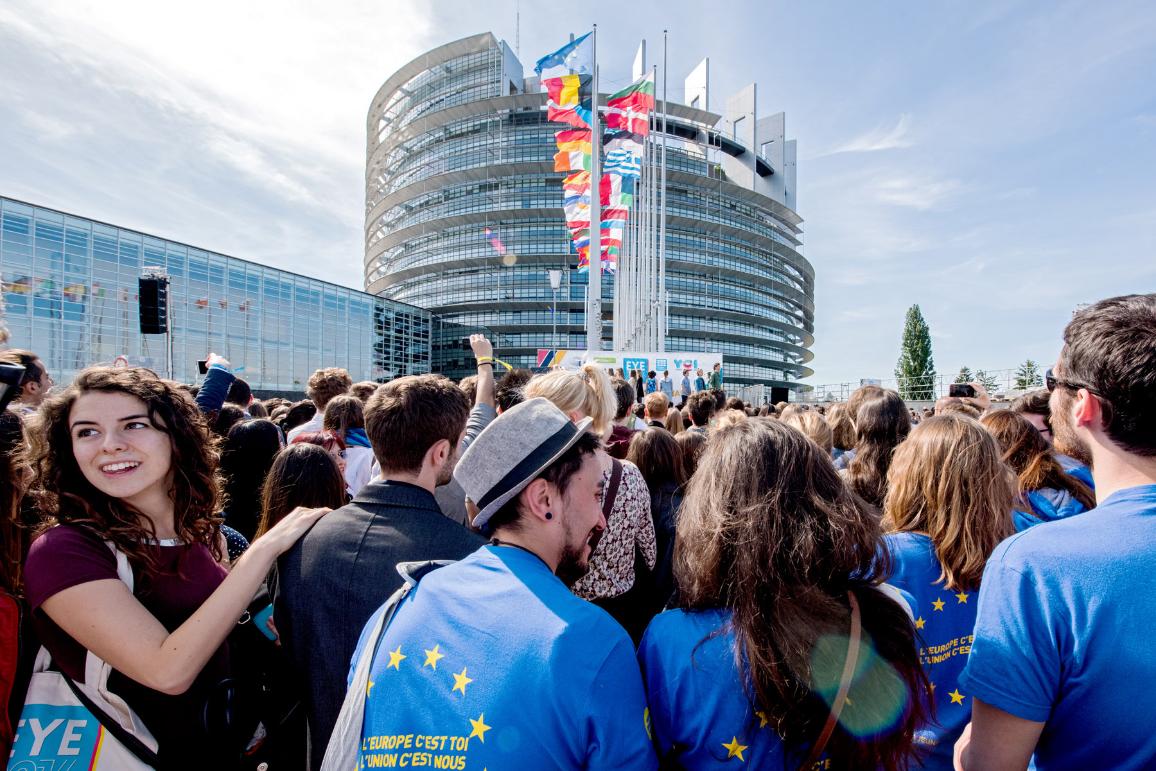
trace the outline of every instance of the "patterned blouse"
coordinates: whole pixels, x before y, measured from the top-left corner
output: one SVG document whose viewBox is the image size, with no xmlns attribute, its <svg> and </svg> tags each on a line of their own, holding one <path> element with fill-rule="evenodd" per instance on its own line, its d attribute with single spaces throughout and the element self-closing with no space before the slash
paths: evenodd
<svg viewBox="0 0 1156 771">
<path fill-rule="evenodd" d="M 572 588 L 575 594 L 587 600 L 612 598 L 623 594 L 633 586 L 636 548 L 640 549 L 647 566 L 653 569 L 656 559 L 656 545 L 649 490 L 639 469 L 630 462 L 622 461 L 623 471 L 620 485 L 604 532 L 590 561 L 590 571 Z M 610 473 L 609 468 L 603 475 L 608 486 Z"/>
</svg>

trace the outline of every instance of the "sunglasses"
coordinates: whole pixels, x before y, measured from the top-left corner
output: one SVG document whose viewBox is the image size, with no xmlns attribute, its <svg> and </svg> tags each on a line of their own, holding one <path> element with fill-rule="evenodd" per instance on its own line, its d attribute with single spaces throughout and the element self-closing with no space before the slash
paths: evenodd
<svg viewBox="0 0 1156 771">
<path fill-rule="evenodd" d="M 1052 368 L 1047 368 L 1045 375 L 1045 382 L 1046 388 L 1049 393 L 1054 391 L 1058 387 L 1066 388 L 1072 390 L 1076 390 L 1083 389 L 1098 396 L 1097 390 L 1087 385 L 1077 381 L 1063 380 L 1055 377 L 1054 373 Z"/>
</svg>

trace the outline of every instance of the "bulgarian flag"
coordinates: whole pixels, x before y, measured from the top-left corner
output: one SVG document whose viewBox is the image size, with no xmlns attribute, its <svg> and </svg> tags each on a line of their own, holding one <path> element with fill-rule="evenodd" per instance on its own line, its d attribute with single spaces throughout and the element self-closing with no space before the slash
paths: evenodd
<svg viewBox="0 0 1156 771">
<path fill-rule="evenodd" d="M 655 88 L 652 70 L 626 88 L 610 96 L 606 106 L 606 126 L 611 129 L 623 130 L 641 136 L 646 136 L 649 132 L 649 119 L 655 105 Z"/>
</svg>

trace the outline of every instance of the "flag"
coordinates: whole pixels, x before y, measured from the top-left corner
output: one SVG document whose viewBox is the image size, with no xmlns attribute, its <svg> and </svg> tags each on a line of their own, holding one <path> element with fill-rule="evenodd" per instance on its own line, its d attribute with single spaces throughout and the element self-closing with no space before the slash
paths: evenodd
<svg viewBox="0 0 1156 771">
<path fill-rule="evenodd" d="M 571 171 L 585 170 L 589 171 L 591 163 L 591 154 L 580 151 L 562 151 L 555 154 L 554 159 L 554 171 L 560 172 Z"/>
<path fill-rule="evenodd" d="M 247 300 L 239 304 L 237 309 L 241 312 L 247 312 L 249 308 L 249 301 Z"/>
<path fill-rule="evenodd" d="M 195 300 L 194 304 L 197 308 L 201 309 L 205 309 L 209 307 L 209 302 L 207 298 L 199 298 Z"/>
<path fill-rule="evenodd" d="M 590 127 L 592 120 L 592 80 L 589 76 L 568 75 L 543 81 L 547 92 L 547 121 L 567 123 L 577 127 Z"/>
<path fill-rule="evenodd" d="M 655 104 L 653 72 L 648 72 L 640 79 L 626 88 L 610 96 L 606 106 L 606 124 L 608 128 L 621 129 L 643 136 L 649 134 L 649 118 Z"/>
<path fill-rule="evenodd" d="M 604 172 L 637 178 L 641 176 L 641 167 L 642 159 L 627 149 L 614 149 L 608 151 L 605 156 L 602 168 Z"/>
<path fill-rule="evenodd" d="M 220 299 L 218 303 L 221 309 L 227 309 L 228 307 L 228 303 L 226 299 Z"/>
<path fill-rule="evenodd" d="M 492 246 L 499 256 L 506 256 L 507 252 L 507 249 L 499 237 L 493 233 L 491 229 L 487 227 L 484 232 L 485 236 L 490 242 Z"/>
<path fill-rule="evenodd" d="M 589 154 L 591 151 L 591 131 L 588 129 L 566 129 L 555 132 L 556 144 L 560 151 L 580 151 Z"/>
<path fill-rule="evenodd" d="M 56 290 L 55 282 L 51 279 L 41 279 L 38 287 L 34 295 L 39 298 L 50 298 L 55 294 Z"/>
<path fill-rule="evenodd" d="M 76 283 L 74 284 L 66 285 L 63 289 L 64 298 L 71 302 L 83 302 L 88 288 L 82 284 Z"/>
<path fill-rule="evenodd" d="M 102 299 L 106 296 L 106 292 L 104 287 L 98 282 L 94 282 L 93 286 L 92 286 L 94 297 Z"/>
<path fill-rule="evenodd" d="M 578 74 L 593 75 L 593 38 L 592 33 L 588 33 L 568 43 L 556 51 L 543 57 L 536 62 L 534 69 L 539 78 L 543 80 L 565 74 Z"/>
<path fill-rule="evenodd" d="M 21 275 L 14 278 L 13 282 L 4 283 L 3 289 L 7 292 L 19 294 L 28 294 L 31 290 L 31 281 L 29 277 L 25 275 Z"/>
</svg>

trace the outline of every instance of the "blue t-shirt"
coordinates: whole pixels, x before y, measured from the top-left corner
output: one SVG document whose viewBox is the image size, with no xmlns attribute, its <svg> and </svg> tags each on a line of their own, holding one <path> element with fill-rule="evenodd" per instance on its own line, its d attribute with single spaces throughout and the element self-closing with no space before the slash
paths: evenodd
<svg viewBox="0 0 1156 771">
<path fill-rule="evenodd" d="M 749 701 L 735 663 L 734 651 L 735 639 L 730 627 L 731 611 L 722 609 L 691 611 L 676 609 L 661 613 L 649 624 L 637 652 L 645 681 L 654 741 L 660 757 L 677 769 L 713 769 L 743 766 L 754 768 L 798 768 L 806 753 L 788 752 L 773 727 L 766 723 Z"/>
<path fill-rule="evenodd" d="M 450 769 L 655 769 L 657 764 L 647 729 L 643 688 L 630 637 L 605 611 L 574 596 L 539 558 L 518 548 L 485 546 L 459 562 L 427 574 L 398 609 L 379 646 L 371 669 L 360 758 L 362 768 L 422 766 Z M 353 657 L 353 671 L 380 612 L 368 621 Z"/>
<path fill-rule="evenodd" d="M 971 703 L 959 687 L 958 679 L 968 658 L 976 616 L 977 598 L 973 591 L 947 589 L 939 580 L 941 567 L 930 538 L 923 534 L 905 532 L 887 534 L 884 539 L 892 558 L 892 573 L 887 582 L 913 596 L 916 632 L 920 640 L 920 660 L 933 687 L 937 724 L 926 726 L 916 733 L 917 743 L 935 748 L 923 764 L 925 768 L 952 769 L 953 746 L 971 717 Z"/>
<path fill-rule="evenodd" d="M 647 394 L 654 393 L 658 388 L 656 379 L 649 377 L 645 379 L 645 390 Z"/>
<path fill-rule="evenodd" d="M 973 650 L 961 679 L 961 691 L 1022 719 L 1046 723 L 1035 751 L 1036 768 L 1094 768 L 1135 769 L 1156 767 L 1156 731 L 1152 730 L 1150 703 L 1156 688 L 1156 652 L 1150 634 L 1156 609 L 1156 484 L 1119 490 L 1087 513 L 1023 531 L 1000 544 L 988 560 L 981 587 Z"/>
</svg>

